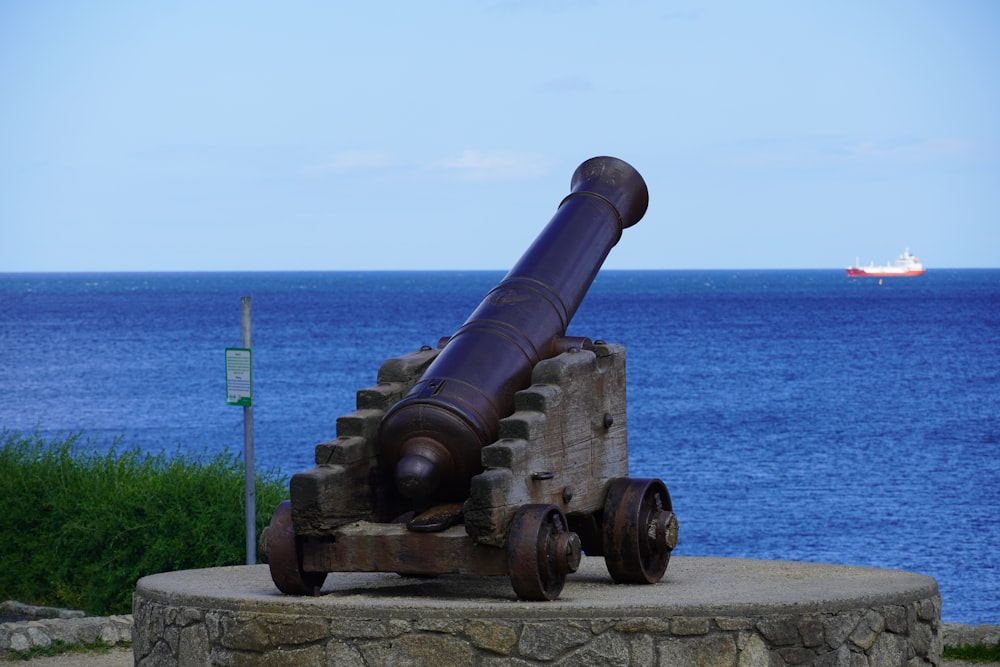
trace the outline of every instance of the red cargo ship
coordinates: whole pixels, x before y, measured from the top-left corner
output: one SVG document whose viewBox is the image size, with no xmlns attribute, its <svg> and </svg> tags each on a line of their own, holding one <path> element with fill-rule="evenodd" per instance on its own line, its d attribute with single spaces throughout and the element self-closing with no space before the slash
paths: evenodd
<svg viewBox="0 0 1000 667">
<path fill-rule="evenodd" d="M 896 260 L 894 264 L 879 266 L 872 264 L 866 267 L 861 267 L 857 261 L 854 267 L 850 267 L 846 269 L 848 277 L 907 277 L 924 275 L 925 270 L 919 259 L 910 254 L 908 247 Z"/>
</svg>

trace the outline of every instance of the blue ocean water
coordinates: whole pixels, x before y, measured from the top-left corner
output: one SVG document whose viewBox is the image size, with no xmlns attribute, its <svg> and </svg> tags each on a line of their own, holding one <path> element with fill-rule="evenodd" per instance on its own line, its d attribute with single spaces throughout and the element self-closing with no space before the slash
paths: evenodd
<svg viewBox="0 0 1000 667">
<path fill-rule="evenodd" d="M 661 477 L 668 486 L 682 526 L 677 554 L 819 561 L 904 569 L 934 576 L 942 592 L 946 622 L 1000 623 L 1000 582 L 997 553 L 1000 542 L 1000 270 L 931 270 L 924 277 L 892 280 L 847 279 L 841 271 L 605 271 L 599 275 L 568 332 L 621 343 L 627 348 L 631 475 Z M 83 431 L 90 447 L 107 447 L 116 437 L 150 451 L 216 452 L 242 449 L 242 409 L 226 405 L 224 347 L 239 346 L 241 296 L 252 296 L 256 465 L 290 474 L 311 466 L 314 445 L 335 435 L 335 418 L 353 410 L 356 390 L 374 384 L 380 362 L 455 332 L 502 272 L 375 272 L 371 273 L 0 274 L 0 429 L 49 437 Z"/>
</svg>

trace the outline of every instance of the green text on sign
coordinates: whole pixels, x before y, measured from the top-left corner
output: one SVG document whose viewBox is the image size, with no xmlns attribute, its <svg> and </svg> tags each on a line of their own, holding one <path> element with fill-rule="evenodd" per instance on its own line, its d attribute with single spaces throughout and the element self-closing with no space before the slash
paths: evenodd
<svg viewBox="0 0 1000 667">
<path fill-rule="evenodd" d="M 226 348 L 226 371 L 227 405 L 250 407 L 252 403 L 252 375 L 251 350 L 247 348 Z"/>
</svg>

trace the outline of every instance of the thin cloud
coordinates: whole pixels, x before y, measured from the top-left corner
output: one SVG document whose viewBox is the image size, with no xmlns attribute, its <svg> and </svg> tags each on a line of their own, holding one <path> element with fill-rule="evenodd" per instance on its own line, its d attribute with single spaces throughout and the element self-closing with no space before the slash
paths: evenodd
<svg viewBox="0 0 1000 667">
<path fill-rule="evenodd" d="M 362 168 L 383 168 L 392 164 L 392 158 L 387 152 L 375 150 L 353 150 L 339 152 L 333 155 L 327 160 L 319 164 L 306 166 L 306 172 L 320 172 Z"/>
<path fill-rule="evenodd" d="M 871 164 L 895 165 L 996 163 L 998 157 L 996 148 L 962 139 L 949 138 L 848 141 L 842 138 L 826 136 L 746 142 L 716 147 L 720 163 L 741 167 L 804 168 Z"/>
<path fill-rule="evenodd" d="M 510 151 L 489 151 L 465 150 L 458 156 L 447 158 L 432 166 L 452 173 L 462 180 L 477 182 L 532 179 L 544 176 L 549 172 L 550 166 L 544 159 L 537 155 Z"/>
<path fill-rule="evenodd" d="M 692 10 L 683 10 L 667 11 L 662 14 L 663 18 L 669 21 L 691 21 L 698 20 L 702 14 L 699 11 L 691 9 Z"/>
<path fill-rule="evenodd" d="M 847 152 L 854 158 L 867 161 L 904 162 L 909 163 L 972 158 L 982 151 L 972 142 L 960 139 L 949 139 L 940 138 L 924 140 L 887 142 L 860 142 L 849 147 Z"/>
<path fill-rule="evenodd" d="M 576 76 L 567 76 L 550 79 L 542 82 L 538 88 L 540 92 L 549 93 L 561 94 L 574 93 L 583 93 L 595 90 L 593 83 L 588 79 Z"/>
</svg>

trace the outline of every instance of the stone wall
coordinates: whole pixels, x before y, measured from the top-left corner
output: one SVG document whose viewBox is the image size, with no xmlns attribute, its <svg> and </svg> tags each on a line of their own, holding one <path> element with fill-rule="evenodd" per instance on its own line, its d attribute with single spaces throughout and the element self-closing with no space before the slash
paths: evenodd
<svg viewBox="0 0 1000 667">
<path fill-rule="evenodd" d="M 50 618 L 4 623 L 0 624 L 0 655 L 7 651 L 26 651 L 34 648 L 50 646 L 54 642 L 62 642 L 66 644 L 94 644 L 99 641 L 110 646 L 131 642 L 133 622 L 131 615 L 104 617 L 81 617 L 57 618 Z"/>
<path fill-rule="evenodd" d="M 949 623 L 942 623 L 941 632 L 942 644 L 955 647 L 964 646 L 995 646 L 1000 643 L 1000 625 L 969 625 Z"/>
<path fill-rule="evenodd" d="M 326 665 L 349 666 L 392 665 L 549 665 L 596 666 L 697 665 L 727 667 L 777 667 L 785 665 L 811 665 L 817 667 L 855 667 L 940 665 L 940 598 L 936 596 L 903 604 L 832 613 L 735 617 L 554 618 L 549 620 L 408 618 L 334 618 L 191 608 L 154 602 L 136 594 L 133 646 L 137 666 L 145 667 L 183 665 Z"/>
</svg>

